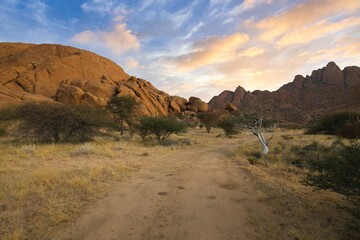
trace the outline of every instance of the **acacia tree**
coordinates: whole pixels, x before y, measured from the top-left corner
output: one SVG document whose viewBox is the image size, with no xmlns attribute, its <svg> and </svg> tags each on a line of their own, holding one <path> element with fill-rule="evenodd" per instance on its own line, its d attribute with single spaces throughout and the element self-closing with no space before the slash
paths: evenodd
<svg viewBox="0 0 360 240">
<path fill-rule="evenodd" d="M 216 123 L 218 120 L 220 116 L 220 114 L 216 112 L 212 111 L 213 112 L 202 112 L 197 114 L 197 116 L 201 123 L 205 126 L 207 133 L 210 133 L 211 129 Z"/>
<path fill-rule="evenodd" d="M 113 96 L 110 100 L 108 104 L 108 108 L 112 113 L 115 119 L 119 122 L 119 126 L 121 135 L 123 135 L 124 129 L 124 123 L 125 123 L 130 127 L 132 124 L 134 115 L 134 111 L 138 105 L 138 104 L 133 97 L 129 96 L 121 96 L 117 97 Z"/>
<path fill-rule="evenodd" d="M 238 118 L 235 116 L 231 115 L 218 120 L 217 125 L 218 127 L 222 128 L 224 132 L 227 137 L 230 137 L 239 133 L 240 131 L 238 127 L 239 122 L 239 118 Z"/>
<path fill-rule="evenodd" d="M 0 120 L 15 121 L 19 132 L 28 137 L 32 137 L 42 142 L 81 142 L 91 140 L 92 136 L 96 133 L 98 129 L 104 127 L 113 128 L 114 126 L 112 121 L 106 118 L 106 114 L 100 109 L 96 109 L 85 106 L 68 106 L 56 103 L 39 102 L 41 103 L 28 103 L 0 111 Z"/>
<path fill-rule="evenodd" d="M 172 134 L 178 134 L 184 132 L 186 129 L 186 124 L 182 122 L 179 122 L 172 118 L 168 118 L 152 116 L 145 116 L 140 118 L 138 123 L 136 126 L 136 128 L 140 136 L 142 137 L 143 141 L 145 141 L 147 136 L 152 135 L 150 134 L 154 135 L 159 143 L 163 142 L 166 139 Z"/>
</svg>

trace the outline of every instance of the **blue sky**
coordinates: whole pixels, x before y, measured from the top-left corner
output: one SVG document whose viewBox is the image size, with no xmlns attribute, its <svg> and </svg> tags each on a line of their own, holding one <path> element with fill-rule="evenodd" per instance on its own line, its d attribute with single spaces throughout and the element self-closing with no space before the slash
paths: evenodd
<svg viewBox="0 0 360 240">
<path fill-rule="evenodd" d="M 304 1 L 294 0 L 163 0 L 3 0 L 0 3 L 0 42 L 56 43 L 74 46 L 95 52 L 116 62 L 130 74 L 150 81 L 158 88 L 171 94 L 185 97 L 198 96 L 207 101 L 224 90 L 234 90 L 239 84 L 248 90 L 276 90 L 282 85 L 292 80 L 296 74 L 308 75 L 313 70 L 324 66 L 330 61 L 334 61 L 342 68 L 349 65 L 360 65 L 360 0 L 310 0 Z"/>
</svg>

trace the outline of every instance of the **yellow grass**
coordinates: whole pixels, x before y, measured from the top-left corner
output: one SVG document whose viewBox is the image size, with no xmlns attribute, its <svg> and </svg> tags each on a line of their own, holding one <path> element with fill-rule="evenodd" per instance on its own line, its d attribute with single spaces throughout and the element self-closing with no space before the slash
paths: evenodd
<svg viewBox="0 0 360 240">
<path fill-rule="evenodd" d="M 23 144 L 8 142 L 6 138 L 0 138 L 0 239 L 12 240 L 19 239 L 46 239 L 50 237 L 53 230 L 63 223 L 71 221 L 96 200 L 106 195 L 112 183 L 119 181 L 137 169 L 155 156 L 164 154 L 170 151 L 180 151 L 184 148 L 191 147 L 201 147 L 211 144 L 233 144 L 231 148 L 224 148 L 224 156 L 232 158 L 254 157 L 254 153 L 262 152 L 257 138 L 249 132 L 244 132 L 232 139 L 217 136 L 223 132 L 219 129 L 213 128 L 210 134 L 205 133 L 205 129 L 196 129 L 177 137 L 172 136 L 173 140 L 185 139 L 191 141 L 191 146 L 182 145 L 162 146 L 149 146 L 142 144 L 137 136 L 131 140 L 114 141 L 113 138 L 97 138 L 92 143 L 78 144 Z M 315 141 L 325 145 L 331 144 L 337 138 L 330 138 L 326 136 L 303 135 L 302 131 L 297 130 L 287 131 L 278 130 L 269 144 L 270 152 L 267 158 L 260 156 L 257 163 L 263 164 L 268 163 L 268 169 L 276 170 L 277 178 L 283 174 L 288 178 L 293 178 L 289 169 L 293 168 L 285 161 L 290 153 L 291 145 L 305 146 Z M 255 193 L 255 198 L 259 203 L 267 202 L 270 195 L 275 196 L 274 191 L 259 187 Z M 268 178 L 276 175 L 261 171 L 253 171 L 253 174 L 258 174 Z M 238 187 L 230 183 L 225 183 L 219 187 L 231 190 Z M 297 216 L 307 217 L 302 207 L 296 210 Z M 230 150 L 237 145 L 241 147 L 236 151 Z M 266 133 L 266 139 L 273 133 Z M 291 182 L 286 182 L 291 190 Z"/>
<path fill-rule="evenodd" d="M 135 170 L 145 160 L 141 153 L 146 151 L 150 154 L 163 151 L 163 147 L 146 148 L 135 142 L 116 142 L 111 140 L 98 139 L 92 143 L 82 144 L 61 144 L 25 145 L 6 143 L 4 139 L 0 143 L 0 151 L 1 155 L 0 164 L 0 239 L 22 239 L 47 238 L 46 234 L 59 224 L 71 220 L 78 214 L 90 203 L 99 198 L 103 197 L 112 182 L 120 180 L 125 176 Z"/>
<path fill-rule="evenodd" d="M 335 141 L 337 140 L 337 137 L 328 136 L 324 135 L 304 135 L 304 130 L 281 130 L 279 129 L 272 133 L 265 132 L 265 138 L 268 139 L 273 135 L 273 137 L 270 141 L 269 146 L 269 154 L 265 156 L 261 154 L 262 150 L 260 144 L 255 136 L 251 136 L 251 132 L 243 133 L 241 134 L 247 134 L 249 138 L 253 138 L 253 141 L 243 144 L 239 148 L 238 153 L 245 155 L 248 159 L 250 164 L 259 164 L 266 165 L 271 168 L 280 169 L 287 169 L 292 168 L 289 162 L 295 154 L 291 150 L 291 146 L 296 146 L 303 147 L 312 143 L 316 142 L 322 145 L 329 146 Z"/>
</svg>

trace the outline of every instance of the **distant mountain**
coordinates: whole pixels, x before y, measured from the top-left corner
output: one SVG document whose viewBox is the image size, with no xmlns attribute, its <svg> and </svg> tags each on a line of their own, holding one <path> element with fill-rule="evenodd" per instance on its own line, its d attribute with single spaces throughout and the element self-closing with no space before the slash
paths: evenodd
<svg viewBox="0 0 360 240">
<path fill-rule="evenodd" d="M 141 104 L 140 112 L 144 114 L 163 115 L 201 111 L 206 111 L 208 108 L 207 104 L 194 97 L 188 100 L 180 97 L 170 95 L 157 89 L 148 81 L 128 75 L 122 68 L 110 60 L 91 52 L 72 47 L 55 44 L 46 44 L 0 43 L 0 108 L 6 107 L 28 101 L 55 101 L 67 104 L 85 104 L 93 106 L 105 106 L 111 96 L 131 95 Z"/>
<path fill-rule="evenodd" d="M 234 91 L 224 91 L 219 95 L 212 98 L 209 103 L 210 109 L 224 109 L 228 108 L 232 109 L 236 108 L 250 112 L 261 112 L 266 116 L 278 119 L 283 122 L 304 123 L 323 113 L 341 110 L 360 110 L 360 68 L 356 66 L 347 67 L 342 70 L 333 62 L 329 62 L 326 67 L 313 71 L 311 75 L 304 77 L 300 75 L 295 76 L 293 82 L 286 84 L 276 91 L 272 92 L 259 90 L 251 92 L 247 91 L 240 86 Z"/>
</svg>

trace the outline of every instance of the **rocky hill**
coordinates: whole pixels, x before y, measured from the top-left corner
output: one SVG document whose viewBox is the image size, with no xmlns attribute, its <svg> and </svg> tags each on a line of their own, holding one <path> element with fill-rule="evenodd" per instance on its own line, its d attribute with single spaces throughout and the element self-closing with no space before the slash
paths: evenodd
<svg viewBox="0 0 360 240">
<path fill-rule="evenodd" d="M 360 68 L 356 66 L 347 67 L 342 70 L 333 62 L 329 62 L 326 67 L 313 71 L 311 75 L 304 77 L 300 75 L 295 76 L 293 82 L 286 84 L 276 91 L 272 92 L 266 91 L 259 91 L 249 92 L 240 86 L 234 91 L 224 91 L 219 95 L 212 98 L 209 103 L 210 109 L 229 109 L 231 110 L 238 109 L 250 112 L 263 112 L 264 115 L 281 120 L 282 122 L 305 123 L 320 114 L 327 112 L 341 110 L 360 110 Z"/>
<path fill-rule="evenodd" d="M 28 101 L 55 101 L 67 104 L 86 104 L 92 106 L 105 106 L 111 96 L 131 95 L 139 102 L 141 107 L 139 111 L 144 114 L 164 115 L 180 113 L 187 114 L 194 112 L 208 110 L 208 104 L 193 96 L 189 100 L 179 97 L 170 95 L 157 89 L 148 81 L 128 75 L 122 68 L 110 60 L 88 51 L 61 45 L 49 44 L 0 43 L 0 108 L 6 107 Z"/>
</svg>

